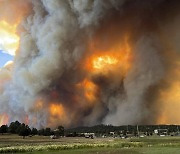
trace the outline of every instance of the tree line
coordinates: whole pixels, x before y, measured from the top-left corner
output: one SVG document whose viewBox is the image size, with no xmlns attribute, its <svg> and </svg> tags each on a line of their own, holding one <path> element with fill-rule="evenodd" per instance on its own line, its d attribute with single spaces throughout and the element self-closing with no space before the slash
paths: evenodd
<svg viewBox="0 0 180 154">
<path fill-rule="evenodd" d="M 27 136 L 36 135 L 48 136 L 53 135 L 64 136 L 64 127 L 62 126 L 58 126 L 56 130 L 57 131 L 55 131 L 50 128 L 43 128 L 38 130 L 37 128 L 31 128 L 27 125 L 23 123 L 18 122 L 20 121 L 14 121 L 16 122 L 11 122 L 9 126 L 7 125 L 2 125 L 0 128 L 0 133 L 2 134 L 7 133 L 14 134 L 18 134 L 18 135 L 23 137 L 24 139 L 26 135 Z"/>
<path fill-rule="evenodd" d="M 179 132 L 180 128 L 180 126 L 178 125 L 127 125 L 121 126 L 105 125 L 101 124 L 103 125 L 98 125 L 90 127 L 80 127 L 72 128 L 65 130 L 65 133 L 68 134 L 72 134 L 89 133 L 94 133 L 97 135 L 95 136 L 100 136 L 106 134 L 106 135 L 111 133 L 109 132 L 113 132 L 118 135 L 123 134 L 134 134 L 135 136 L 139 133 L 137 132 L 144 132 L 147 136 L 154 134 L 154 130 L 159 130 L 166 129 L 169 134 L 171 133 L 178 132 Z"/>
<path fill-rule="evenodd" d="M 103 125 L 104 124 L 88 127 L 82 126 L 84 127 L 78 127 L 74 128 L 64 129 L 64 127 L 60 125 L 55 129 L 47 128 L 43 128 L 38 130 L 37 128 L 31 128 L 27 125 L 26 124 L 16 121 L 10 123 L 8 127 L 8 125 L 2 125 L 0 128 L 0 132 L 1 134 L 8 133 L 13 134 L 17 134 L 25 138 L 25 136 L 37 135 L 46 136 L 54 135 L 57 136 L 65 136 L 70 137 L 83 136 L 83 133 L 94 133 L 97 135 L 95 136 L 100 136 L 106 134 L 106 135 L 111 133 L 109 132 L 113 132 L 117 134 L 117 135 L 124 134 L 124 135 L 129 134 L 133 134 L 136 136 L 138 132 L 143 132 L 147 134 L 145 135 L 151 135 L 153 134 L 155 129 L 165 129 L 167 130 L 169 134 L 173 132 L 178 132 L 179 134 L 180 126 L 178 125 L 127 125 L 121 126 Z"/>
</svg>

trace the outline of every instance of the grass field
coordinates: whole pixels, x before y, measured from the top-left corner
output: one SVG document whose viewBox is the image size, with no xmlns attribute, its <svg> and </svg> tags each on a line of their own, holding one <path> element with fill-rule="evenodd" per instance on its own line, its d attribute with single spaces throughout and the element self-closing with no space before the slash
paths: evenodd
<svg viewBox="0 0 180 154">
<path fill-rule="evenodd" d="M 44 154 L 50 154 L 48 153 L 57 154 L 59 153 L 64 154 L 95 154 L 93 153 L 100 154 L 139 154 L 143 153 L 152 154 L 172 154 L 170 153 L 176 154 L 180 154 L 180 137 L 151 137 L 122 139 L 106 138 L 84 139 L 86 138 L 69 138 L 51 139 L 48 137 L 38 136 L 28 137 L 22 140 L 22 137 L 15 135 L 0 135 L 0 153 L 20 153 L 25 152 L 23 153 Z"/>
</svg>

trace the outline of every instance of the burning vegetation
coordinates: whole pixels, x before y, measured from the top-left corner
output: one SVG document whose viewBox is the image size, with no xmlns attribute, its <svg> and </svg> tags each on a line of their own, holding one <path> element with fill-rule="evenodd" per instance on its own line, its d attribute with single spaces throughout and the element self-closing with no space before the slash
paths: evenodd
<svg viewBox="0 0 180 154">
<path fill-rule="evenodd" d="M 179 28 L 180 24 L 180 2 L 176 0 L 171 1 L 167 0 L 150 1 L 136 0 L 132 1 L 128 0 L 88 0 L 84 1 L 76 0 L 15 0 L 12 2 L 9 0 L 0 0 L 0 49 L 4 50 L 14 56 L 14 62 L 6 65 L 0 69 L 0 105 L 2 106 L 0 110 L 0 124 L 6 124 L 12 121 L 17 120 L 38 128 L 46 127 L 55 127 L 58 125 L 62 125 L 66 127 L 73 127 L 81 125 L 93 125 L 101 123 L 106 124 L 120 125 L 131 124 L 180 124 L 179 112 L 176 112 L 180 105 L 180 75 L 179 71 L 180 67 L 180 48 L 179 44 L 180 34 Z"/>
</svg>

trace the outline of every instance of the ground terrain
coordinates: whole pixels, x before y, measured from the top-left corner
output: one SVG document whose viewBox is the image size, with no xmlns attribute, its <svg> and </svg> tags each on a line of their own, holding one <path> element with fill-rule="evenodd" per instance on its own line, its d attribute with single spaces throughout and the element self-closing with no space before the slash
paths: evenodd
<svg viewBox="0 0 180 154">
<path fill-rule="evenodd" d="M 92 153 L 101 154 L 138 154 L 172 154 L 170 153 L 176 154 L 180 154 L 180 137 L 158 137 L 158 136 L 139 138 L 135 137 L 126 139 L 114 138 L 97 138 L 93 139 L 79 138 L 70 138 L 66 137 L 57 139 L 51 139 L 48 137 L 40 136 L 26 137 L 24 140 L 22 137 L 15 135 L 0 135 L 0 153 L 21 153 L 46 154 L 50 153 L 55 154 L 61 153 L 62 154 L 94 154 Z"/>
</svg>

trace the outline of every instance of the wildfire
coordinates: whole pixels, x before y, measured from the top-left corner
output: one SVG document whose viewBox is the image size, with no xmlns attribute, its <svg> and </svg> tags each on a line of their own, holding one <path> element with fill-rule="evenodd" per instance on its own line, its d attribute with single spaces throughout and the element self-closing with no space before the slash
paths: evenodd
<svg viewBox="0 0 180 154">
<path fill-rule="evenodd" d="M 109 70 L 113 71 L 112 70 L 116 71 L 117 70 L 121 72 L 121 73 L 125 75 L 129 70 L 131 66 L 131 61 L 132 55 L 130 45 L 129 45 L 127 37 L 124 38 L 126 39 L 122 42 L 121 42 L 118 44 L 113 45 L 106 50 L 102 49 L 98 49 L 100 48 L 95 46 L 97 45 L 93 45 L 93 43 L 90 43 L 90 50 L 92 54 L 87 58 L 85 68 L 87 70 L 90 72 L 95 73 L 101 72 L 102 73 L 107 71 Z"/>
<path fill-rule="evenodd" d="M 118 63 L 118 60 L 116 58 L 108 56 L 102 56 L 95 58 L 93 61 L 93 67 L 97 69 L 102 69 L 106 67 L 108 65 L 114 65 Z"/>
<path fill-rule="evenodd" d="M 29 123 L 29 119 L 28 115 L 26 115 L 24 121 L 24 122 L 27 126 Z"/>
<path fill-rule="evenodd" d="M 162 115 L 159 117 L 158 122 L 159 123 L 161 124 L 165 124 L 169 123 L 170 125 L 170 123 L 179 124 L 180 118 L 180 113 L 178 109 L 180 108 L 180 81 L 175 81 L 177 82 L 172 83 L 171 87 L 165 91 L 161 93 L 161 101 L 160 99 L 162 106 Z"/>
<path fill-rule="evenodd" d="M 0 117 L 0 126 L 3 125 L 8 124 L 9 119 L 7 114 L 1 114 Z"/>
<path fill-rule="evenodd" d="M 96 99 L 97 86 L 91 81 L 87 79 L 84 79 L 81 83 L 77 84 L 77 87 L 82 89 L 83 92 L 86 99 L 90 102 L 94 102 Z"/>
<path fill-rule="evenodd" d="M 63 106 L 60 104 L 51 104 L 50 107 L 50 112 L 52 116 L 56 116 L 62 118 L 62 115 L 63 117 L 65 113 L 64 110 Z"/>
<path fill-rule="evenodd" d="M 170 87 L 163 91 L 161 91 L 160 96 L 160 100 L 159 100 L 161 105 L 162 113 L 160 117 L 159 118 L 157 123 L 164 124 L 168 124 L 166 123 L 173 124 L 179 124 L 180 120 L 180 113 L 178 109 L 180 108 L 180 70 L 179 72 L 180 67 L 180 63 L 177 63 L 177 68 L 174 73 L 174 78 L 171 78 L 173 79 L 169 81 Z"/>
<path fill-rule="evenodd" d="M 61 104 L 55 103 L 51 103 L 49 109 L 50 114 L 49 121 L 49 126 L 55 125 L 53 124 L 56 123 L 61 123 L 63 125 L 68 125 L 69 120 L 70 121 L 67 116 L 64 106 Z"/>
<path fill-rule="evenodd" d="M 0 21 L 0 49 L 3 50 L 7 51 L 9 54 L 14 55 L 15 55 L 16 50 L 18 49 L 19 43 L 19 37 L 16 33 L 17 24 L 13 25 L 8 24 L 7 22 L 3 20 L 4 21 Z"/>
</svg>

